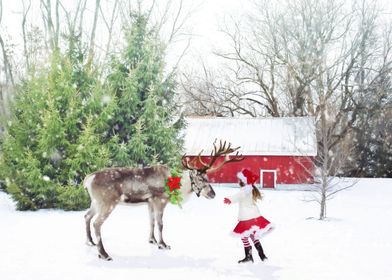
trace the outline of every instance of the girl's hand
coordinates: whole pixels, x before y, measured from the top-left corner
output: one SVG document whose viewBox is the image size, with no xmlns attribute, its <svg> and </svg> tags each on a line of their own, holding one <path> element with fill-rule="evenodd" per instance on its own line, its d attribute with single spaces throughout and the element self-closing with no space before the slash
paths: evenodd
<svg viewBox="0 0 392 280">
<path fill-rule="evenodd" d="M 224 203 L 227 204 L 231 204 L 231 200 L 227 198 L 224 198 Z"/>
</svg>

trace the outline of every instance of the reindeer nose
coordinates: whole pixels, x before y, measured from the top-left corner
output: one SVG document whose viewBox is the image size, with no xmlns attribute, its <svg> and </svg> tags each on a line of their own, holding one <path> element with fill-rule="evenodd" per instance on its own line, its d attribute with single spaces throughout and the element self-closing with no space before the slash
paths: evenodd
<svg viewBox="0 0 392 280">
<path fill-rule="evenodd" d="M 214 198 L 216 194 L 215 194 L 214 190 L 211 190 L 208 194 L 208 195 L 212 200 Z"/>
</svg>

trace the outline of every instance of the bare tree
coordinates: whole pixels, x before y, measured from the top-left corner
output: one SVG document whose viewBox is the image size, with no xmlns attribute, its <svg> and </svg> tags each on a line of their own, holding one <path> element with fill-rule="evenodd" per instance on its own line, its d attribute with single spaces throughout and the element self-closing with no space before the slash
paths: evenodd
<svg viewBox="0 0 392 280">
<path fill-rule="evenodd" d="M 26 29 L 27 17 L 31 7 L 31 0 L 28 1 L 27 8 L 24 0 L 23 3 L 23 12 L 22 25 L 23 43 L 24 55 L 26 63 L 26 68 L 29 69 L 30 67 L 29 56 L 27 42 L 27 31 Z"/>
<path fill-rule="evenodd" d="M 78 3 L 77 13 L 76 11 L 75 16 L 74 23 L 76 24 L 78 16 L 79 16 L 79 31 L 81 32 L 84 28 L 83 29 L 84 23 L 84 14 L 86 9 L 87 1 L 88 0 L 80 0 Z"/>
<path fill-rule="evenodd" d="M 315 195 L 307 201 L 315 201 L 320 205 L 319 218 L 321 221 L 327 217 L 327 201 L 335 197 L 337 193 L 352 187 L 356 184 L 356 180 L 348 182 L 341 178 L 342 174 L 342 170 L 346 163 L 348 158 L 353 155 L 353 145 L 347 141 L 332 148 L 333 143 L 335 140 L 334 136 L 331 132 L 331 128 L 334 124 L 332 119 L 328 119 L 327 110 L 323 110 L 319 119 L 317 137 L 319 145 L 318 154 L 314 160 L 313 170 L 308 170 L 308 172 L 312 172 L 316 176 L 315 180 L 314 189 Z"/>
<path fill-rule="evenodd" d="M 2 75 L 0 75 L 0 117 L 2 118 L 6 116 L 9 112 L 8 107 L 9 99 L 14 88 L 15 84 L 12 65 L 9 54 L 9 50 L 3 38 L 2 34 L 0 29 L 0 45 L 2 56 L 0 62 L 3 66 L 0 73 L 3 72 L 5 78 L 3 81 L 1 78 Z M 3 5 L 2 0 L 0 0 L 0 26 L 1 26 L 3 11 Z M 0 127 L 0 134 L 2 131 L 2 127 Z"/>
<path fill-rule="evenodd" d="M 250 106 L 248 101 L 251 97 L 248 91 L 248 96 L 244 96 L 241 92 L 240 85 L 237 85 L 231 82 L 231 78 L 224 74 L 225 73 L 216 72 L 210 67 L 203 64 L 203 75 L 201 78 L 197 73 L 193 72 L 183 73 L 181 84 L 185 99 L 182 103 L 187 104 L 191 104 L 191 106 L 187 106 L 187 115 L 198 115 L 223 116 L 227 116 L 246 115 L 251 117 L 255 117 L 258 115 L 255 106 Z M 252 100 L 255 104 L 258 101 Z M 264 106 L 260 101 L 259 105 Z"/>
<path fill-rule="evenodd" d="M 277 89 L 277 61 L 273 54 L 266 51 L 263 45 L 266 40 L 265 33 L 256 34 L 256 30 L 248 27 L 246 23 L 230 18 L 230 24 L 226 24 L 222 30 L 228 40 L 227 44 L 221 44 L 224 46 L 228 45 L 232 47 L 226 48 L 222 47 L 213 52 L 219 58 L 221 62 L 217 68 L 222 70 L 213 72 L 203 64 L 202 70 L 195 80 L 185 79 L 183 82 L 183 91 L 191 98 L 200 95 L 205 97 L 205 107 L 211 107 L 222 106 L 226 108 L 227 116 L 239 114 L 253 116 L 272 116 L 279 117 L 281 114 Z M 194 79 L 195 73 L 185 75 L 186 78 L 192 75 Z M 198 114 L 204 114 L 201 110 Z"/>
<path fill-rule="evenodd" d="M 108 31 L 108 37 L 105 49 L 105 57 L 104 61 L 107 61 L 108 55 L 109 57 L 111 43 L 112 41 L 112 35 L 113 29 L 118 13 L 119 0 L 115 0 L 111 14 L 110 21 L 107 21 L 104 12 L 103 13 L 102 8 L 100 5 L 100 10 L 102 18 Z"/>
<path fill-rule="evenodd" d="M 326 148 L 322 151 L 314 158 L 313 165 L 309 166 L 303 166 L 306 173 L 314 176 L 314 182 L 310 187 L 311 192 L 305 195 L 304 201 L 309 202 L 316 202 L 319 206 L 319 211 L 318 218 L 323 221 L 327 216 L 327 209 L 328 201 L 336 197 L 339 192 L 346 190 L 352 187 L 357 183 L 358 179 L 349 179 L 342 177 L 342 170 L 346 164 L 347 158 L 353 156 L 353 147 L 349 145 L 338 145 L 334 150 L 329 150 Z M 328 122 L 324 117 L 323 124 L 326 127 L 322 127 L 318 134 L 319 140 L 320 138 L 325 148 L 329 145 L 333 138 L 328 133 Z"/>
<path fill-rule="evenodd" d="M 233 101 L 242 109 L 255 108 L 258 115 L 283 116 L 287 115 L 294 116 L 315 115 L 319 114 L 319 97 L 315 89 L 320 82 L 319 87 L 328 92 L 324 97 L 338 100 L 337 96 L 342 93 L 346 95 L 337 106 L 341 106 L 346 112 L 352 111 L 350 98 L 354 93 L 351 89 L 343 92 L 344 84 L 350 84 L 354 79 L 360 63 L 368 63 L 370 56 L 361 54 L 370 49 L 371 42 L 374 40 L 375 26 L 378 11 L 375 5 L 363 4 L 370 1 L 364 0 L 353 9 L 341 0 L 324 1 L 308 0 L 295 0 L 276 3 L 269 1 L 254 1 L 254 8 L 239 20 L 231 18 L 230 22 L 235 23 L 224 25 L 223 32 L 228 39 L 229 48 L 221 48 L 215 51 L 216 55 L 224 61 L 218 66 L 225 70 L 220 72 L 218 79 L 226 79 L 227 88 L 235 88 L 236 92 L 233 96 Z M 235 100 L 239 97 L 249 102 L 240 104 Z M 207 76 L 202 68 L 200 79 Z M 210 96 L 214 94 L 212 89 Z M 219 93 L 225 92 L 221 89 Z"/>
<path fill-rule="evenodd" d="M 296 175 L 300 181 L 304 181 L 304 179 L 313 178 L 308 187 L 309 192 L 304 195 L 304 201 L 309 202 L 316 202 L 319 206 L 319 211 L 318 218 L 323 221 L 327 216 L 327 209 L 328 201 L 336 197 L 339 192 L 346 190 L 354 186 L 358 181 L 358 179 L 342 177 L 343 171 L 348 159 L 354 157 L 354 147 L 351 140 L 352 133 L 346 136 L 340 145 L 331 146 L 335 140 L 334 136 L 331 132 L 331 128 L 334 124 L 334 120 L 329 118 L 326 110 L 324 110 L 319 119 L 314 121 L 317 124 L 316 135 L 318 150 L 317 155 L 310 161 L 304 161 L 300 158 L 296 159 L 297 164 L 302 167 L 303 173 Z M 297 149 L 300 153 L 300 146 L 309 145 L 306 143 L 294 143 Z"/>
<path fill-rule="evenodd" d="M 278 63 L 274 55 L 268 52 L 262 43 L 267 41 L 265 33 L 261 33 L 253 28 L 242 30 L 243 26 L 240 22 L 235 22 L 233 27 L 226 25 L 223 30 L 231 43 L 231 50 L 218 50 L 214 52 L 217 56 L 233 63 L 228 63 L 228 72 L 232 73 L 232 82 L 238 88 L 239 86 L 242 90 L 238 92 L 242 100 L 248 101 L 247 107 L 242 104 L 239 109 L 242 110 L 249 108 L 249 102 L 266 110 L 268 115 L 276 117 L 281 116 L 276 88 L 277 71 Z"/>
<path fill-rule="evenodd" d="M 60 4 L 60 0 L 56 0 L 55 5 L 55 16 L 53 21 L 53 16 L 52 5 L 51 0 L 41 0 L 40 5 L 41 3 L 42 17 L 44 25 L 45 33 L 48 37 L 49 45 L 50 49 L 53 50 L 59 47 L 59 42 L 60 24 L 59 26 L 60 19 L 59 10 Z"/>
<path fill-rule="evenodd" d="M 4 67 L 4 70 L 6 82 L 8 84 L 14 85 L 14 79 L 12 70 L 12 66 L 8 55 L 7 52 L 7 48 L 2 35 L 0 34 L 0 46 L 2 51 L 2 55 Z M 2 20 L 3 10 L 2 0 L 0 2 L 0 24 Z"/>
<path fill-rule="evenodd" d="M 96 0 L 95 6 L 94 17 L 91 33 L 90 37 L 89 50 L 88 59 L 88 63 L 91 64 L 94 54 L 94 48 L 96 31 L 98 18 L 99 13 L 100 9 L 100 0 Z"/>
</svg>

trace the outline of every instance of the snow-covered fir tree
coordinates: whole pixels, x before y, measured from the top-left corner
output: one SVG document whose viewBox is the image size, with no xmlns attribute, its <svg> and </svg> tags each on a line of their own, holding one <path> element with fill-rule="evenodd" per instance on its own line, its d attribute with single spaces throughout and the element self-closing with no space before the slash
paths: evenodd
<svg viewBox="0 0 392 280">
<path fill-rule="evenodd" d="M 88 206 L 89 200 L 85 191 L 79 184 L 86 174 L 108 165 L 110 161 L 110 150 L 101 140 L 100 132 L 104 132 L 108 120 L 114 108 L 111 103 L 102 104 L 101 100 L 104 92 L 92 68 L 85 66 L 84 52 L 79 43 L 77 38 L 72 36 L 68 39 L 69 43 L 69 49 L 64 53 L 59 50 L 54 51 L 51 56 L 49 65 L 37 71 L 31 72 L 30 77 L 20 86 L 12 108 L 12 117 L 6 124 L 6 132 L 2 140 L 2 157 L 0 163 L 0 172 L 6 183 L 6 189 L 12 196 L 17 203 L 18 209 L 22 210 L 46 208 L 80 209 Z"/>
<path fill-rule="evenodd" d="M 165 50 L 154 27 L 150 27 L 147 16 L 140 11 L 132 14 L 132 26 L 125 34 L 126 46 L 119 57 L 114 58 L 108 80 L 109 86 L 114 93 L 117 106 L 114 114 L 110 121 L 110 128 L 106 138 L 111 142 L 114 156 L 113 163 L 118 166 L 145 165 L 156 163 L 164 163 L 173 166 L 178 165 L 182 142 L 179 132 L 183 124 L 182 119 L 177 117 L 177 108 L 175 100 L 175 82 L 173 74 L 165 75 Z"/>
</svg>

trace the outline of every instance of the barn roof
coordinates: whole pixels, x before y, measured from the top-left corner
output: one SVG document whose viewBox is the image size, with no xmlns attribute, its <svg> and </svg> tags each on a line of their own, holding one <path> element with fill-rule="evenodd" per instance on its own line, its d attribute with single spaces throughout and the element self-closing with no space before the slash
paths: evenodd
<svg viewBox="0 0 392 280">
<path fill-rule="evenodd" d="M 185 135 L 185 147 L 187 155 L 197 155 L 203 149 L 202 155 L 209 155 L 213 147 L 214 139 L 230 141 L 234 147 L 241 146 L 240 151 L 243 155 L 261 155 L 314 156 L 317 154 L 317 149 L 314 118 L 308 117 L 286 117 L 282 118 L 186 118 L 187 124 Z"/>
</svg>

